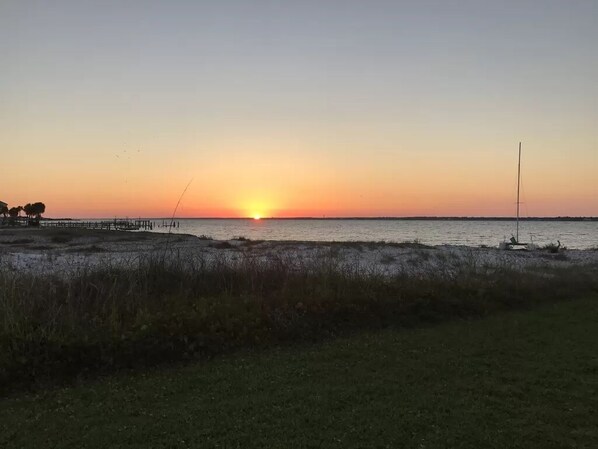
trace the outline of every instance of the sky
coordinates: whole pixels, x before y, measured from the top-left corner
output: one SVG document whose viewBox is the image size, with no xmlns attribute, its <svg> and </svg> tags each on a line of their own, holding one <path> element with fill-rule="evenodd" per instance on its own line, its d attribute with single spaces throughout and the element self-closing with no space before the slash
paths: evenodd
<svg viewBox="0 0 598 449">
<path fill-rule="evenodd" d="M 60 1 L 0 0 L 0 199 L 12 205 L 43 200 L 49 217 L 170 217 L 181 197 L 177 217 L 301 216 L 509 216 L 515 214 L 518 141 L 522 141 L 522 216 L 598 216 L 598 0 L 524 1 L 310 1 Z"/>
</svg>

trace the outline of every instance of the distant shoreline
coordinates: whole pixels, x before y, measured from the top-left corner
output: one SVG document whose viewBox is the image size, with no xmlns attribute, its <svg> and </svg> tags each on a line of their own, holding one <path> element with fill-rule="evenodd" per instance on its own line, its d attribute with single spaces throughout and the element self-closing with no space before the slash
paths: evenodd
<svg viewBox="0 0 598 449">
<path fill-rule="evenodd" d="M 324 221 L 329 220 L 351 220 L 362 221 L 370 220 L 413 221 L 515 221 L 515 217 L 464 217 L 456 216 L 452 217 L 432 216 L 411 216 L 407 217 L 261 217 L 260 220 L 320 220 Z M 598 221 L 598 217 L 579 217 L 560 216 L 556 217 L 522 217 L 519 221 L 562 221 L 581 222 L 585 221 L 594 222 Z M 252 217 L 176 217 L 173 220 L 256 220 Z M 75 220 L 79 221 L 84 220 L 114 220 L 114 216 L 110 218 L 44 218 L 44 220 L 51 220 L 55 221 L 64 220 Z M 172 217 L 142 217 L 140 218 L 151 220 L 163 220 L 168 221 L 173 219 Z"/>
</svg>

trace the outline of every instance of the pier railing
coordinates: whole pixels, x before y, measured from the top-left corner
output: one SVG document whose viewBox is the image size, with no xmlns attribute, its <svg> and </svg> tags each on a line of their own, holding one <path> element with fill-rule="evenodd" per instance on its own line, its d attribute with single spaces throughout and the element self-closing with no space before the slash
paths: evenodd
<svg viewBox="0 0 598 449">
<path fill-rule="evenodd" d="M 69 220 L 44 220 L 40 222 L 40 227 L 67 228 L 83 228 L 90 229 L 113 230 L 152 230 L 154 226 L 152 220 L 143 220 L 115 219 L 113 220 L 97 220 L 91 221 Z"/>
<path fill-rule="evenodd" d="M 153 221 L 149 219 L 123 219 L 101 220 L 70 220 L 66 219 L 62 220 L 29 218 L 30 217 L 0 217 L 0 228 L 9 227 L 33 227 L 56 228 L 79 228 L 92 229 L 115 230 L 153 230 L 154 227 L 171 229 L 180 227 L 180 221 L 161 219 L 161 221 Z"/>
</svg>

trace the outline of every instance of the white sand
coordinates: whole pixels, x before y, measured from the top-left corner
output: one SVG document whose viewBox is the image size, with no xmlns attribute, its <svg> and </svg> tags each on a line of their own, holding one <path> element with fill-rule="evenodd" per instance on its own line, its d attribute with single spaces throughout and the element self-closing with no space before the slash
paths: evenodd
<svg viewBox="0 0 598 449">
<path fill-rule="evenodd" d="M 518 268 L 598 264 L 598 250 L 565 250 L 555 254 L 544 251 L 503 251 L 493 248 L 480 248 L 460 246 L 410 247 L 410 245 L 349 242 L 324 243 L 318 242 L 285 242 L 269 241 L 259 242 L 232 240 L 228 241 L 203 240 L 190 235 L 76 230 L 24 230 L 0 230 L 0 269 L 23 272 L 71 275 L 79 270 L 110 266 L 133 266 L 145 258 L 154 256 L 211 261 L 219 259 L 237 262 L 246 259 L 257 261 L 269 261 L 281 259 L 297 264 L 329 261 L 356 269 L 393 274 L 399 271 L 420 274 L 453 269 L 458 266 L 470 265 L 487 268 L 506 266 Z"/>
</svg>

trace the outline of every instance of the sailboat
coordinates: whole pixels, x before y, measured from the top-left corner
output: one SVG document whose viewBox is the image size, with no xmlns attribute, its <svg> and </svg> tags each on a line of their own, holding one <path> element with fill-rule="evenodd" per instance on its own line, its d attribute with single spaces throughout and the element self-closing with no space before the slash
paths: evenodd
<svg viewBox="0 0 598 449">
<path fill-rule="evenodd" d="M 525 250 L 532 249 L 530 244 L 520 242 L 519 239 L 520 204 L 520 200 L 521 158 L 521 142 L 519 142 L 518 163 L 518 177 L 517 186 L 516 221 L 516 234 L 507 242 L 503 242 L 499 245 L 501 249 L 516 250 Z"/>
</svg>

